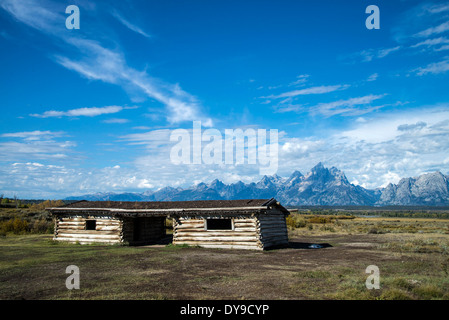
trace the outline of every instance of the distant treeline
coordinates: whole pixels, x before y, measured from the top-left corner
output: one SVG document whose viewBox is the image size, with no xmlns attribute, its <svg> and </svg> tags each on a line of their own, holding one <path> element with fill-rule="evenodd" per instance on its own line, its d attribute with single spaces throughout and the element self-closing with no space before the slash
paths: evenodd
<svg viewBox="0 0 449 320">
<path fill-rule="evenodd" d="M 449 219 L 449 207 L 402 207 L 398 206 L 392 207 L 351 207 L 288 207 L 289 211 L 296 212 L 300 214 L 323 215 L 342 215 L 362 216 L 385 217 L 395 217 L 418 218 L 426 218 Z"/>
<path fill-rule="evenodd" d="M 0 194 L 0 208 L 30 208 L 37 209 L 43 207 L 44 210 L 46 206 L 53 206 L 55 207 L 60 206 L 74 202 L 73 200 L 36 200 L 22 199 L 2 197 Z"/>
</svg>

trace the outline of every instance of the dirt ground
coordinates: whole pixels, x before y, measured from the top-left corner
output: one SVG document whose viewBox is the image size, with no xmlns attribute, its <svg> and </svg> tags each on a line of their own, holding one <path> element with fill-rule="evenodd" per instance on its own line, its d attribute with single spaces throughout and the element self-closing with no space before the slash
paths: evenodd
<svg viewBox="0 0 449 320">
<path fill-rule="evenodd" d="M 449 279 L 442 266 L 441 254 L 434 252 L 405 252 L 394 250 L 385 245 L 392 242 L 391 235 L 374 234 L 346 235 L 327 234 L 290 238 L 290 248 L 261 251 L 168 246 L 164 245 L 133 247 L 122 246 L 53 244 L 49 235 L 9 236 L 0 240 L 0 299 L 93 299 L 210 300 L 224 299 L 241 300 L 362 299 L 424 299 L 429 298 L 448 299 Z M 65 286 L 66 275 L 65 270 L 68 265 L 77 265 L 80 270 L 80 290 L 68 290 Z M 367 278 L 366 267 L 376 265 L 380 271 L 380 290 L 367 290 L 365 283 Z M 321 244 L 320 249 L 309 249 L 310 244 Z"/>
</svg>

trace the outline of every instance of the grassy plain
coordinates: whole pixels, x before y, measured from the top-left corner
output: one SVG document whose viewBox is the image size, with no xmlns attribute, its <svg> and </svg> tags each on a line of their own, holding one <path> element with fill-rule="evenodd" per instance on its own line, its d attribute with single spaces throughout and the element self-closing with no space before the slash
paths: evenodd
<svg viewBox="0 0 449 320">
<path fill-rule="evenodd" d="M 167 245 L 134 247 L 115 245 L 79 245 L 53 242 L 51 233 L 36 234 L 29 231 L 20 233 L 6 232 L 0 236 L 0 299 L 151 299 L 155 300 L 192 299 L 260 299 L 264 300 L 293 299 L 331 299 L 335 300 L 362 299 L 398 300 L 405 299 L 426 300 L 430 299 L 449 300 L 449 220 L 428 218 L 409 218 L 355 217 L 340 213 L 336 216 L 292 214 L 288 222 L 289 228 L 290 248 L 262 251 L 214 249 Z M 68 290 L 64 284 L 68 275 L 65 271 L 68 265 L 77 265 L 80 270 L 80 290 Z M 365 282 L 369 275 L 365 272 L 368 265 L 376 265 L 380 271 L 380 289 L 367 290 Z M 321 244 L 321 249 L 310 249 L 309 244 Z"/>
</svg>

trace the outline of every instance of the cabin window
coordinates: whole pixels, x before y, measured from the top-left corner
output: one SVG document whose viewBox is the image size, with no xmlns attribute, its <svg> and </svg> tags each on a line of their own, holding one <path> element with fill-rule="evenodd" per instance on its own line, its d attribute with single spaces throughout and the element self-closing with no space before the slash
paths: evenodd
<svg viewBox="0 0 449 320">
<path fill-rule="evenodd" d="M 85 225 L 85 230 L 96 230 L 96 220 L 94 220 L 88 219 L 90 220 L 86 220 Z"/>
<path fill-rule="evenodd" d="M 206 230 L 233 230 L 233 228 L 232 219 L 206 219 Z"/>
</svg>

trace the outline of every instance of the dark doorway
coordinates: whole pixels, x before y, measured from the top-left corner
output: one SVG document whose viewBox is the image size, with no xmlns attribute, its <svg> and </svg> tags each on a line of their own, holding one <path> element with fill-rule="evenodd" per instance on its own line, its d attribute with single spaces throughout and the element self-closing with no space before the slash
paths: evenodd
<svg viewBox="0 0 449 320">
<path fill-rule="evenodd" d="M 142 235 L 142 225 L 143 219 L 141 218 L 134 218 L 133 225 L 133 241 L 141 241 Z"/>
</svg>

